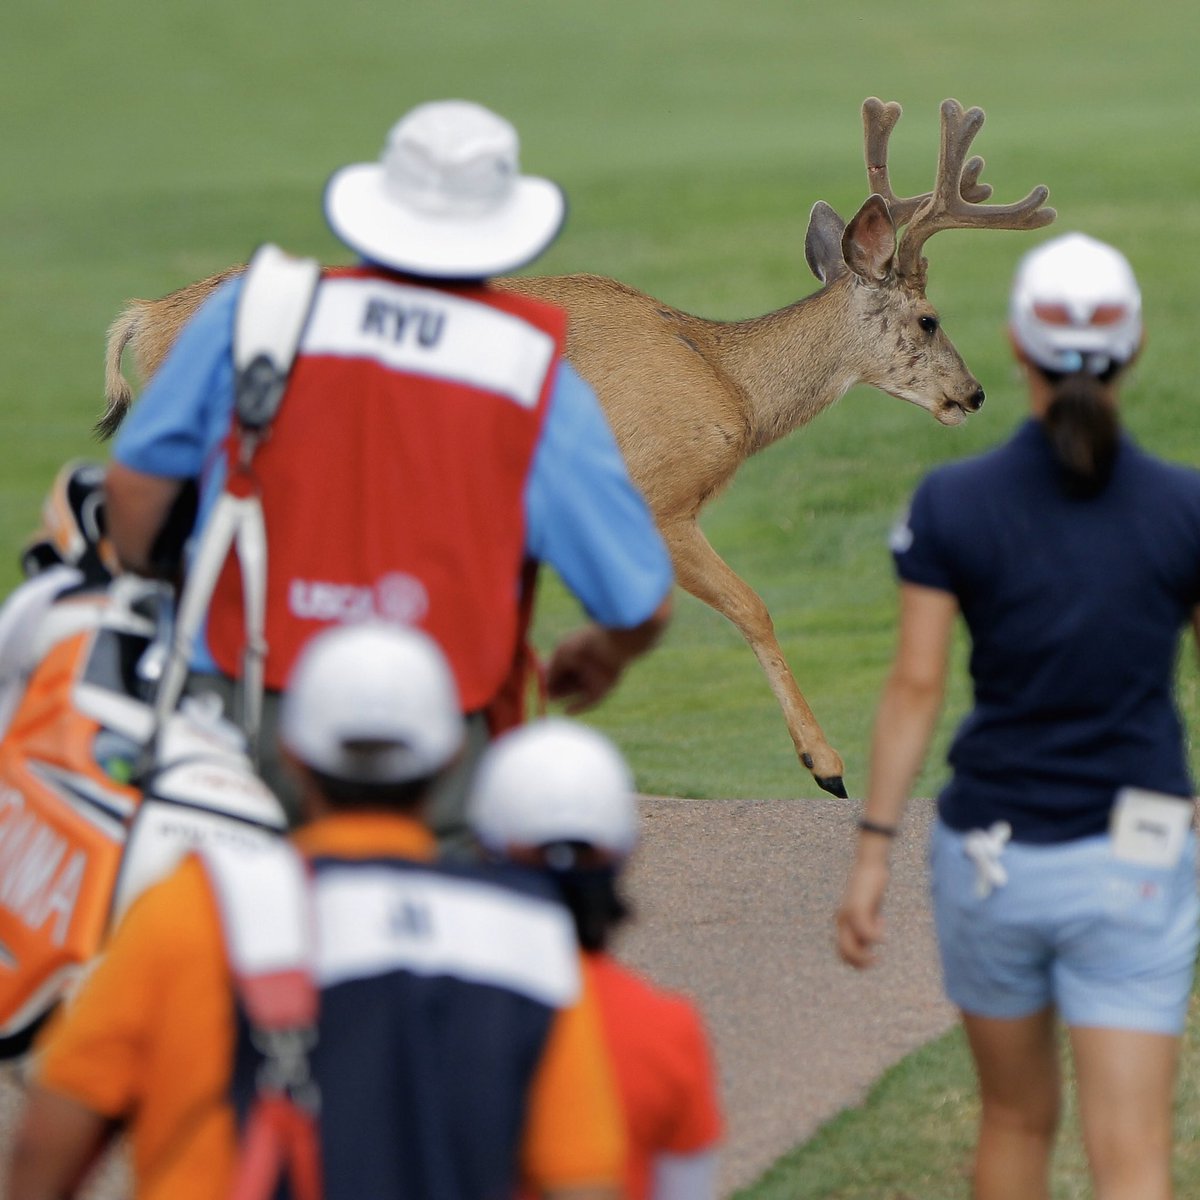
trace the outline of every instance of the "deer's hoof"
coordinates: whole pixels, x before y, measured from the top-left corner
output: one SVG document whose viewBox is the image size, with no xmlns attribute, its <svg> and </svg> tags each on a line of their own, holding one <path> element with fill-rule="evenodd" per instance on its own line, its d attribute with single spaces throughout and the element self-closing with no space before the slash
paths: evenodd
<svg viewBox="0 0 1200 1200">
<path fill-rule="evenodd" d="M 836 776 L 814 776 L 816 783 L 825 791 L 839 798 L 847 799 L 848 795 L 841 775 Z"/>
</svg>

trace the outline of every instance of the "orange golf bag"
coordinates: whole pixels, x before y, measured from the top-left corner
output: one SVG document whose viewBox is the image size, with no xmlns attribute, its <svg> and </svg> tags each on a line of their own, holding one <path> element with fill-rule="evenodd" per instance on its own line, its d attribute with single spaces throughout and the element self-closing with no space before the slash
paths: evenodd
<svg viewBox="0 0 1200 1200">
<path fill-rule="evenodd" d="M 239 731 L 206 705 L 188 700 L 158 724 L 152 704 L 156 654 L 163 649 L 162 613 L 168 606 L 161 586 L 127 576 L 104 588 L 80 587 L 83 577 L 67 568 L 57 568 L 19 588 L 0 613 L 0 1058 L 24 1052 L 36 1030 L 98 950 L 116 918 L 143 889 L 171 869 L 188 850 L 203 843 L 273 837 L 286 826 L 281 806 L 255 775 Z"/>
</svg>

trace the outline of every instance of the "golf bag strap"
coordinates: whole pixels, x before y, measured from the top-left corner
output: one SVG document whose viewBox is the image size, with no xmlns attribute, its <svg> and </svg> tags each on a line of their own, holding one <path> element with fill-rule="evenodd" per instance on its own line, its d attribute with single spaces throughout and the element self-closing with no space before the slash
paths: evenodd
<svg viewBox="0 0 1200 1200">
<path fill-rule="evenodd" d="M 256 494 L 237 495 L 225 490 L 217 499 L 190 566 L 178 610 L 170 652 L 156 697 L 155 729 L 161 731 L 170 712 L 176 707 L 186 682 L 191 651 L 202 625 L 225 559 L 232 546 L 238 554 L 245 592 L 246 644 L 243 656 L 241 724 L 253 755 L 256 749 L 261 717 L 265 653 L 266 567 L 266 534 L 261 504 Z"/>
<path fill-rule="evenodd" d="M 251 469 L 254 452 L 278 412 L 312 306 L 320 276 L 320 266 L 312 259 L 294 259 L 268 243 L 256 251 L 246 271 L 234 323 L 233 352 L 235 372 L 234 428 L 231 432 L 225 489 L 217 501 L 191 563 L 180 604 L 171 651 L 156 698 L 156 731 L 177 704 L 186 680 L 191 649 L 203 623 L 222 568 L 231 547 L 237 552 L 244 593 L 246 640 L 242 664 L 240 721 L 254 759 L 257 755 L 264 685 L 267 555 L 266 532 L 258 490 Z"/>
<path fill-rule="evenodd" d="M 323 1200 L 318 1124 L 319 1092 L 310 1070 L 309 1054 L 316 1042 L 319 995 L 312 973 L 314 923 L 308 873 L 303 859 L 288 842 L 276 841 L 252 850 L 217 843 L 200 851 L 220 912 L 227 954 L 238 1000 L 249 1024 L 251 1042 L 263 1055 L 240 1144 L 229 1200 L 271 1200 L 286 1174 L 293 1200 Z"/>
<path fill-rule="evenodd" d="M 254 253 L 245 275 L 234 323 L 233 356 L 235 375 L 235 413 L 242 430 L 265 431 L 277 413 L 312 306 L 321 272 L 316 260 L 291 258 L 273 244 L 265 244 Z"/>
</svg>

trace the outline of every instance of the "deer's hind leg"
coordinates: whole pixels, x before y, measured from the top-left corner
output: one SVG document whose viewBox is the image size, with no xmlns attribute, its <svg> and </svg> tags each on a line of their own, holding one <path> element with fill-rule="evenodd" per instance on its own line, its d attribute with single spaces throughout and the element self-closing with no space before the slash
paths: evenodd
<svg viewBox="0 0 1200 1200">
<path fill-rule="evenodd" d="M 671 553 L 677 580 L 686 590 L 729 619 L 737 627 L 754 652 L 779 703 L 798 756 L 822 789 L 844 799 L 843 761 L 829 743 L 791 673 L 775 635 L 772 619 L 762 599 L 721 559 L 692 518 L 665 525 L 661 530 Z"/>
</svg>

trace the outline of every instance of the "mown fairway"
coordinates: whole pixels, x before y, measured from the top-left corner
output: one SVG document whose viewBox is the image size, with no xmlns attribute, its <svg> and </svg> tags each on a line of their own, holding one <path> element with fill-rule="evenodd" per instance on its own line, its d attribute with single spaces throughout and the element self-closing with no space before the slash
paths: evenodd
<svg viewBox="0 0 1200 1200">
<path fill-rule="evenodd" d="M 562 180 L 573 204 L 565 234 L 538 271 L 608 273 L 700 314 L 733 318 L 766 312 L 814 289 L 801 249 L 810 204 L 823 197 L 847 216 L 865 196 L 858 104 L 868 93 L 901 100 L 907 110 L 893 140 L 893 180 L 905 192 L 928 187 L 936 155 L 936 105 L 948 94 L 985 107 L 989 118 L 976 143 L 1001 201 L 1046 181 L 1061 223 L 1121 242 L 1145 283 L 1151 343 L 1129 403 L 1129 423 L 1150 447 L 1200 463 L 1200 435 L 1188 373 L 1194 339 L 1194 245 L 1200 232 L 1196 158 L 1185 151 L 1196 109 L 1190 70 L 1197 30 L 1179 26 L 1181 7 L 1156 0 L 1131 11 L 1116 4 L 923 5 L 909 14 L 875 0 L 846 9 L 779 3 L 445 3 L 431 5 L 210 3 L 201 8 L 119 0 L 95 7 L 17 0 L 6 7 L 0 46 L 0 223 L 4 246 L 0 307 L 5 369 L 0 584 L 17 578 L 12 554 L 33 522 L 40 492 L 65 457 L 102 453 L 88 435 L 100 403 L 103 328 L 127 296 L 154 295 L 242 258 L 263 238 L 342 262 L 346 256 L 324 230 L 317 199 L 326 174 L 345 160 L 374 158 L 389 122 L 418 100 L 454 94 L 480 99 L 512 118 L 523 134 L 525 167 Z M 945 430 L 913 407 L 871 391 L 858 390 L 808 428 L 750 462 L 704 522 L 714 544 L 767 600 L 801 684 L 845 761 L 851 794 L 863 787 L 865 734 L 891 642 L 892 584 L 883 535 L 927 465 L 993 443 L 1020 418 L 1020 402 L 1001 336 L 1004 300 L 1015 257 L 1043 234 L 953 231 L 930 243 L 930 295 L 990 400 L 965 429 Z M 646 790 L 685 795 L 801 796 L 810 790 L 757 666 L 729 625 L 685 596 L 669 641 L 595 718 L 628 746 Z M 546 604 L 544 634 L 575 619 L 569 603 Z M 922 787 L 932 791 L 940 771 L 936 757 Z"/>
<path fill-rule="evenodd" d="M 55 468 L 70 456 L 103 456 L 88 432 L 101 407 L 103 329 L 127 297 L 159 294 L 243 258 L 262 239 L 341 262 L 347 256 L 325 231 L 318 202 L 325 176 L 346 161 L 375 158 L 389 123 L 421 99 L 458 95 L 488 103 L 519 126 L 525 169 L 560 179 L 572 202 L 566 232 L 536 270 L 611 274 L 682 308 L 722 319 L 761 314 L 816 289 L 802 258 L 808 208 L 821 197 L 848 217 L 865 196 L 859 105 L 871 93 L 906 106 L 892 145 L 893 181 L 905 193 L 929 187 L 936 157 L 938 102 L 950 94 L 989 113 L 976 145 L 1001 202 L 1048 183 L 1060 231 L 1077 228 L 1118 243 L 1130 256 L 1144 288 L 1150 344 L 1127 396 L 1127 423 L 1149 449 L 1200 466 L 1195 281 L 1200 222 L 1195 63 L 1200 23 L 1193 8 L 1170 0 L 958 3 L 820 5 L 781 0 L 745 5 L 724 1 L 443 0 L 438 5 L 211 0 L 202 6 L 127 0 L 68 5 L 59 0 L 9 0 L 0 19 L 0 320 L 5 382 L 0 424 L 0 586 L 17 581 L 16 554 Z M 893 585 L 884 536 L 918 476 L 932 464 L 994 444 L 1022 418 L 1022 401 L 1003 341 L 1004 300 L 1017 256 L 1047 234 L 958 231 L 930 242 L 930 296 L 990 399 L 966 427 L 948 431 L 911 405 L 859 389 L 812 425 L 749 462 L 703 523 L 716 548 L 767 600 L 800 683 L 845 763 L 850 794 L 862 794 L 869 723 L 892 643 Z M 669 638 L 594 718 L 628 748 L 645 791 L 684 796 L 808 796 L 812 792 L 756 663 L 731 626 L 683 595 Z M 544 642 L 577 619 L 571 603 L 548 586 L 539 631 Z M 1189 648 L 1181 670 L 1189 728 L 1200 720 L 1200 688 Z M 942 774 L 940 752 L 931 758 L 918 794 L 931 795 Z M 942 743 L 967 697 L 960 683 L 951 694 Z"/>
</svg>

